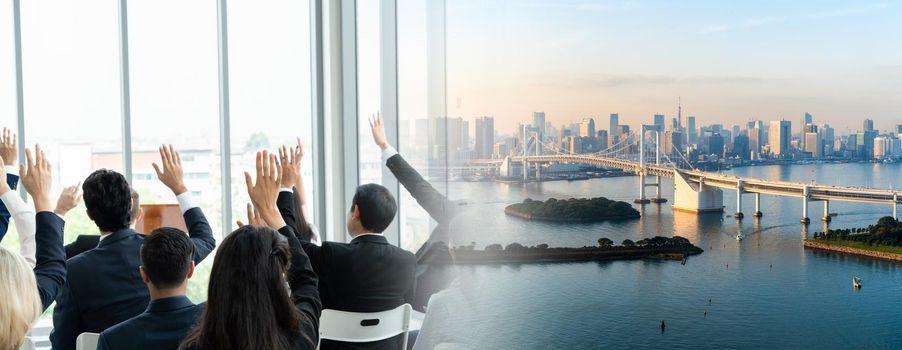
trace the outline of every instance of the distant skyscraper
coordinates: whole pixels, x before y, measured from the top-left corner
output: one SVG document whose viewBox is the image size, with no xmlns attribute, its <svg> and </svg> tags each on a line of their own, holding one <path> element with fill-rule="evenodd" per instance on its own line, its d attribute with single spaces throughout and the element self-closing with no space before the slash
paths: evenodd
<svg viewBox="0 0 902 350">
<path fill-rule="evenodd" d="M 864 119 L 863 123 L 863 127 L 862 131 L 873 131 L 874 129 L 874 123 L 872 119 Z"/>
<path fill-rule="evenodd" d="M 816 158 L 821 158 L 823 155 L 823 145 L 821 137 L 817 132 L 806 132 L 804 137 L 806 141 L 805 144 L 806 145 L 805 152 L 810 153 L 811 157 Z"/>
<path fill-rule="evenodd" d="M 619 140 L 619 115 L 616 113 L 610 113 L 609 131 L 610 145 L 616 144 Z"/>
<path fill-rule="evenodd" d="M 895 133 L 900 134 L 902 134 L 902 124 L 897 124 L 895 129 Z"/>
<path fill-rule="evenodd" d="M 593 118 L 584 118 L 581 122 L 579 128 L 579 132 L 578 136 L 583 137 L 595 137 L 595 123 Z"/>
<path fill-rule="evenodd" d="M 741 159 L 746 160 L 750 159 L 749 142 L 749 135 L 735 135 L 733 142 L 733 153 L 741 158 Z"/>
<path fill-rule="evenodd" d="M 791 121 L 780 120 L 780 121 L 770 121 L 769 138 L 770 148 L 771 152 L 774 156 L 782 158 L 788 156 L 790 151 Z"/>
<path fill-rule="evenodd" d="M 533 119 L 533 126 L 538 133 L 540 140 L 544 140 L 546 123 L 545 118 L 545 112 L 534 112 Z"/>
<path fill-rule="evenodd" d="M 870 159 L 874 157 L 874 141 L 877 136 L 877 131 L 873 130 L 867 130 L 862 132 L 858 133 L 857 139 L 858 143 L 857 142 L 858 151 L 857 149 L 858 156 L 864 159 Z"/>
<path fill-rule="evenodd" d="M 804 129 L 805 125 L 813 123 L 813 118 L 811 114 L 807 112 L 805 112 L 800 118 L 800 124 L 799 122 L 800 132 L 800 139 L 804 139 L 805 133 Z"/>
<path fill-rule="evenodd" d="M 824 156 L 832 156 L 834 149 L 834 142 L 835 138 L 834 129 L 827 124 L 823 124 L 820 128 L 820 132 L 823 145 Z"/>
<path fill-rule="evenodd" d="M 670 130 L 673 131 L 678 131 L 680 130 L 680 126 L 677 118 L 672 118 L 672 120 Z"/>
<path fill-rule="evenodd" d="M 654 118 L 653 121 L 657 131 L 662 132 L 665 130 L 665 116 L 662 114 L 655 114 L 653 118 Z"/>
<path fill-rule="evenodd" d="M 764 143 L 764 139 L 763 130 L 757 127 L 749 129 L 748 136 L 748 144 L 749 152 L 751 159 L 755 160 L 759 160 L 759 154 Z"/>
<path fill-rule="evenodd" d="M 478 159 L 488 159 L 493 157 L 494 151 L 494 117 L 480 117 L 475 119 L 475 157 Z"/>
<path fill-rule="evenodd" d="M 601 150 L 605 149 L 610 146 L 609 145 L 609 135 L 607 130 L 597 130 L 596 133 L 596 144 L 598 145 L 598 149 Z"/>
<path fill-rule="evenodd" d="M 712 132 L 707 139 L 707 146 L 709 154 L 715 154 L 719 156 L 723 156 L 724 150 L 724 138 L 720 133 L 716 132 Z"/>
<path fill-rule="evenodd" d="M 696 121 L 695 116 L 688 116 L 687 126 L 688 136 L 688 143 L 691 144 L 696 144 L 697 140 L 697 136 Z"/>
</svg>

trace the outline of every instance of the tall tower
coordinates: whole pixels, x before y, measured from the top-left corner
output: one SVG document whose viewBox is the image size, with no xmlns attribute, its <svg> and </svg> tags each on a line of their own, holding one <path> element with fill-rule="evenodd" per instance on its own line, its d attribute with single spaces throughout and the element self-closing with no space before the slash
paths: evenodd
<svg viewBox="0 0 902 350">
<path fill-rule="evenodd" d="M 681 129 L 682 126 L 681 109 L 681 97 L 678 97 L 678 118 L 677 116 L 678 125 Z"/>
</svg>

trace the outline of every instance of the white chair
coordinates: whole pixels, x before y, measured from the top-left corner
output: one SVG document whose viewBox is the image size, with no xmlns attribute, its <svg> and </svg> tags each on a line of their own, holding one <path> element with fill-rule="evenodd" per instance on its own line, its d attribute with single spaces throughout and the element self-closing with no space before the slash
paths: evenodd
<svg viewBox="0 0 902 350">
<path fill-rule="evenodd" d="M 407 349 L 408 333 L 410 326 L 410 319 L 412 308 L 408 303 L 391 310 L 372 313 L 355 313 L 328 309 L 322 310 L 319 327 L 319 339 L 323 339 L 354 343 L 378 341 L 391 338 L 403 333 L 403 349 Z"/>
<path fill-rule="evenodd" d="M 87 333 L 82 333 L 77 337 L 76 342 L 76 350 L 96 350 L 99 338 L 99 333 L 89 333 L 85 332 Z"/>
<path fill-rule="evenodd" d="M 35 350 L 35 345 L 34 340 L 30 337 L 26 336 L 20 348 L 20 350 Z"/>
</svg>

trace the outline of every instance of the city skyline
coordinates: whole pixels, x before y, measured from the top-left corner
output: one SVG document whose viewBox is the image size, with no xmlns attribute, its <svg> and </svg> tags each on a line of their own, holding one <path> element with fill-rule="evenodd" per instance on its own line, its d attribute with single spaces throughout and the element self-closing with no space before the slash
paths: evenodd
<svg viewBox="0 0 902 350">
<path fill-rule="evenodd" d="M 559 1 L 553 2 L 459 1 L 448 2 L 448 116 L 495 115 L 497 130 L 510 130 L 534 111 L 546 111 L 548 122 L 559 123 L 618 112 L 622 123 L 636 125 L 659 113 L 676 116 L 678 98 L 682 96 L 683 116 L 696 115 L 698 124 L 743 124 L 750 120 L 792 120 L 794 125 L 805 111 L 843 132 L 857 130 L 863 118 L 872 118 L 880 129 L 886 129 L 902 120 L 902 101 L 894 97 L 902 94 L 902 48 L 883 33 L 902 33 L 898 4 L 887 2 L 862 2 L 770 1 L 753 3 L 634 1 Z"/>
</svg>

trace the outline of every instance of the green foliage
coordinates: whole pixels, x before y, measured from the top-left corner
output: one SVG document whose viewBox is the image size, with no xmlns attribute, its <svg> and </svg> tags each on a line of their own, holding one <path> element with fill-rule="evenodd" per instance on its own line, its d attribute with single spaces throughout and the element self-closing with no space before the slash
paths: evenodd
<svg viewBox="0 0 902 350">
<path fill-rule="evenodd" d="M 508 208 L 517 212 L 531 215 L 540 218 L 547 218 L 581 220 L 586 220 L 606 218 L 618 218 L 639 217 L 641 214 L 628 203 L 620 201 L 615 201 L 602 197 L 588 199 L 582 198 L 578 199 L 574 198 L 563 200 L 552 198 L 545 201 L 539 201 L 528 198 L 521 203 L 511 205 Z"/>
<path fill-rule="evenodd" d="M 603 237 L 597 240 L 598 246 L 602 248 L 607 248 L 613 246 L 614 242 L 611 239 Z"/>
<path fill-rule="evenodd" d="M 503 250 L 503 248 L 501 244 L 492 244 L 487 246 L 483 249 L 486 251 L 499 251 Z"/>
<path fill-rule="evenodd" d="M 514 242 L 514 243 L 509 244 L 503 249 L 506 251 L 518 251 L 523 250 L 526 248 L 524 246 L 518 243 Z"/>
<path fill-rule="evenodd" d="M 622 241 L 621 245 L 625 247 L 634 247 L 635 245 L 635 244 L 632 240 L 628 239 L 626 239 Z"/>
<path fill-rule="evenodd" d="M 266 149 L 270 147 L 270 143 L 268 138 L 265 133 L 257 132 L 250 135 L 243 148 L 244 153 L 252 153 L 262 149 Z"/>
<path fill-rule="evenodd" d="M 816 239 L 832 241 L 844 241 L 855 242 L 871 246 L 902 247 L 902 223 L 890 216 L 886 216 L 879 219 L 876 224 L 870 225 L 866 228 L 837 229 L 829 230 L 825 233 L 816 235 Z"/>
</svg>

